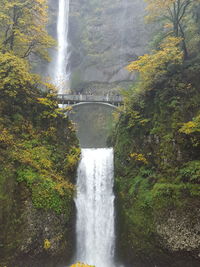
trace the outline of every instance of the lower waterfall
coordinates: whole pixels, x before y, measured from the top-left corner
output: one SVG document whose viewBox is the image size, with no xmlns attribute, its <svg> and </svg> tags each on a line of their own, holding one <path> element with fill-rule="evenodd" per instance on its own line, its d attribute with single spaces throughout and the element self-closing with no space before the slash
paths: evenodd
<svg viewBox="0 0 200 267">
<path fill-rule="evenodd" d="M 114 200 L 113 185 L 114 181 L 113 168 L 113 148 L 105 148 L 103 149 L 82 149 L 82 159 L 79 165 L 77 183 L 77 196 L 75 200 L 77 211 L 76 233 L 77 243 L 77 250 L 76 257 L 78 261 L 98 267 L 114 267 L 114 248 L 115 242 L 114 219 Z"/>
</svg>

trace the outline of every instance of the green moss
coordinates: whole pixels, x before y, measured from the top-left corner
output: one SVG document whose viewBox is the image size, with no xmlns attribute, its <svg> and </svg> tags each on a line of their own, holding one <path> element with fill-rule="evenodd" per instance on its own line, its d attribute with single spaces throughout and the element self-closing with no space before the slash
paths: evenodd
<svg viewBox="0 0 200 267">
<path fill-rule="evenodd" d="M 117 205 L 118 206 L 119 220 L 122 221 L 119 231 L 119 246 L 122 251 L 124 259 L 130 255 L 143 259 L 155 260 L 159 257 L 170 262 L 169 252 L 162 249 L 162 243 L 156 229 L 156 222 L 167 220 L 170 211 L 181 213 L 187 210 L 187 215 L 192 217 L 192 210 L 196 208 L 199 203 L 200 189 L 199 180 L 200 156 L 199 152 L 200 146 L 200 137 L 198 129 L 199 124 L 198 120 L 200 95 L 198 69 L 191 68 L 191 63 L 189 62 L 185 65 L 177 66 L 175 70 L 168 70 L 161 82 L 155 80 L 150 91 L 138 95 L 135 91 L 135 86 L 131 91 L 127 100 L 126 109 L 121 115 L 120 119 L 113 137 L 113 142 L 115 146 L 115 161 Z M 139 161 L 137 157 L 132 155 L 141 155 L 146 161 Z"/>
<path fill-rule="evenodd" d="M 67 200 L 71 200 L 72 194 L 71 192 L 65 192 L 65 196 L 61 196 L 55 187 L 56 187 L 56 183 L 55 183 L 51 181 L 44 181 L 46 182 L 41 182 L 32 187 L 32 199 L 33 203 L 36 208 L 53 210 L 57 212 L 57 213 L 61 213 L 67 210 L 68 216 L 69 216 L 71 208 L 68 204 L 69 204 Z"/>
<path fill-rule="evenodd" d="M 179 175 L 178 180 L 180 180 L 184 182 L 198 183 L 200 182 L 200 161 L 196 160 L 192 161 L 190 161 L 185 164 L 179 171 L 180 177 Z"/>
<path fill-rule="evenodd" d="M 39 210 L 47 212 L 54 216 L 62 221 L 63 217 L 67 226 L 73 219 L 73 198 L 75 190 L 74 181 L 77 164 L 79 160 L 80 151 L 74 129 L 72 124 L 64 114 L 57 107 L 57 103 L 53 95 L 49 94 L 40 95 L 38 91 L 31 91 L 28 96 L 24 95 L 25 101 L 30 104 L 23 105 L 20 99 L 16 99 L 12 109 L 8 110 L 9 102 L 6 107 L 0 102 L 1 111 L 0 128 L 0 215 L 0 230 L 2 234 L 0 238 L 0 253 L 5 256 L 0 260 L 0 264 L 6 262 L 11 262 L 22 246 L 24 241 L 27 237 L 20 233 L 22 229 L 27 229 L 26 208 L 26 204 L 32 201 L 32 205 L 36 212 Z"/>
</svg>

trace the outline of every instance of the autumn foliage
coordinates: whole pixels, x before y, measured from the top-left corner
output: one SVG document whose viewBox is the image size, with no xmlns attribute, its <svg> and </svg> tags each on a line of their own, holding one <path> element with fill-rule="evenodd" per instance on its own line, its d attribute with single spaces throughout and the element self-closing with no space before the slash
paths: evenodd
<svg viewBox="0 0 200 267">
<path fill-rule="evenodd" d="M 0 220 L 1 242 L 5 242 L 5 247 L 1 248 L 1 255 L 5 255 L 6 260 L 1 258 L 0 265 L 10 259 L 10 248 L 15 247 L 16 240 L 11 233 L 19 231 L 22 227 L 20 219 L 15 220 L 16 217 L 21 219 L 22 214 L 20 198 L 22 193 L 24 202 L 29 201 L 33 208 L 37 210 L 48 211 L 57 216 L 62 215 L 67 223 L 71 218 L 71 214 L 73 207 L 73 198 L 75 191 L 73 180 L 80 153 L 74 127 L 65 114 L 58 106 L 53 86 L 43 82 L 40 76 L 31 72 L 32 67 L 31 56 L 48 59 L 47 49 L 55 43 L 46 31 L 47 15 L 47 0 L 2 0 L 0 11 L 0 208 Z M 44 239 L 44 250 L 50 249 L 51 245 L 49 239 Z M 8 184 L 13 188 L 8 190 Z"/>
<path fill-rule="evenodd" d="M 145 91 L 146 89 L 150 90 L 152 85 L 152 81 L 155 81 L 155 79 L 158 79 L 167 72 L 167 68 L 169 65 L 176 64 L 180 64 L 183 60 L 183 52 L 180 50 L 179 45 L 181 41 L 181 39 L 176 37 L 168 37 L 167 39 L 163 41 L 160 45 L 160 49 L 159 50 L 155 50 L 150 54 L 146 54 L 142 56 L 140 56 L 138 60 L 134 61 L 127 66 L 127 70 L 131 72 L 134 71 L 138 71 L 140 75 L 140 81 L 141 85 L 140 86 L 141 90 Z"/>
<path fill-rule="evenodd" d="M 125 107 L 120 110 L 120 117 L 114 134 L 115 154 L 115 177 L 117 200 L 117 207 L 119 207 L 119 219 L 122 223 L 119 233 L 119 247 L 123 249 L 122 255 L 124 259 L 129 255 L 129 264 L 133 267 L 135 262 L 146 258 L 147 266 L 151 260 L 156 265 L 157 260 L 160 256 L 157 264 L 168 262 L 168 266 L 198 266 L 200 261 L 196 261 L 199 245 L 197 241 L 194 246 L 189 244 L 192 235 L 196 235 L 195 228 L 199 223 L 198 210 L 200 203 L 200 81 L 200 59 L 199 55 L 200 49 L 200 2 L 195 0 L 147 0 L 147 21 L 152 23 L 156 30 L 152 37 L 152 41 L 147 53 L 141 56 L 126 67 L 128 71 L 137 73 L 137 78 L 131 87 L 125 91 Z M 169 236 L 163 239 L 166 228 L 170 229 L 175 223 L 181 225 L 185 218 L 188 222 L 187 227 L 191 234 L 187 237 L 186 228 L 181 228 L 181 239 L 184 235 L 184 242 L 190 245 L 183 247 L 177 240 L 173 240 L 179 247 L 178 251 L 168 242 Z M 173 234 L 177 237 L 180 229 L 173 229 Z M 167 242 L 171 252 L 165 247 Z M 187 257 L 179 257 L 180 253 Z M 169 218 L 173 218 L 172 225 Z"/>
<path fill-rule="evenodd" d="M 89 265 L 82 263 L 78 262 L 78 263 L 72 265 L 69 267 L 94 267 L 96 266 Z"/>
<path fill-rule="evenodd" d="M 20 56 L 18 57 L 26 58 L 33 54 L 37 55 L 46 59 L 49 59 L 47 49 L 56 43 L 47 33 L 46 26 L 48 21 L 47 4 L 47 0 L 1 0 L 0 19 L 0 48 L 2 52 L 13 51 L 15 55 Z"/>
</svg>

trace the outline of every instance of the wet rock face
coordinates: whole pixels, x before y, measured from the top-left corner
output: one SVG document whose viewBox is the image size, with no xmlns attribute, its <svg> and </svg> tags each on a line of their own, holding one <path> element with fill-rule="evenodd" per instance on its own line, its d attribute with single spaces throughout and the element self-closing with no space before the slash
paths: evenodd
<svg viewBox="0 0 200 267">
<path fill-rule="evenodd" d="M 57 261 L 59 257 L 62 259 L 63 255 L 68 254 L 69 250 L 70 244 L 68 244 L 66 239 L 69 238 L 66 234 L 66 222 L 64 214 L 58 215 L 53 212 L 38 210 L 33 207 L 31 200 L 26 200 L 24 204 L 24 211 L 23 216 L 26 220 L 24 229 L 23 230 L 23 241 L 18 248 L 19 260 L 23 262 L 23 258 L 19 257 L 21 256 L 29 258 L 29 255 L 34 255 L 37 261 L 37 259 L 50 257 L 52 261 Z M 47 261 L 48 265 L 50 263 Z"/>
<path fill-rule="evenodd" d="M 140 55 L 144 54 L 149 38 L 149 30 L 144 22 L 145 10 L 145 5 L 144 1 L 138 0 L 133 1 L 131 0 L 114 1 L 108 0 L 101 0 L 96 1 L 92 0 L 76 0 L 71 2 L 70 10 L 69 37 L 71 44 L 71 59 L 70 57 L 72 76 L 72 88 L 82 87 L 84 83 L 90 83 L 95 82 L 111 84 L 115 87 L 114 82 L 130 81 L 136 78 L 123 68 L 130 62 L 135 59 Z"/>
<path fill-rule="evenodd" d="M 20 266 L 35 267 L 47 267 L 64 266 L 72 256 L 72 254 L 74 243 L 74 222 L 75 208 L 69 222 L 66 216 L 65 212 L 58 214 L 52 210 L 36 209 L 32 202 L 30 193 L 25 185 L 21 184 L 16 187 L 13 191 L 13 206 L 8 218 L 4 218 L 4 229 L 6 226 L 6 231 L 4 235 L 2 232 L 2 239 L 0 242 L 4 245 L 0 247 L 1 263 L 7 266 L 15 266 L 22 267 Z M 72 207 L 73 203 L 71 203 Z"/>
<path fill-rule="evenodd" d="M 56 40 L 57 36 L 57 14 L 59 5 L 59 1 L 52 0 L 48 0 L 48 11 L 49 17 L 48 30 L 49 34 L 51 34 Z"/>
<path fill-rule="evenodd" d="M 124 82 L 129 82 L 128 87 L 135 78 L 135 75 L 129 73 L 125 68 L 128 63 L 144 53 L 147 49 L 148 42 L 150 38 L 150 26 L 147 26 L 144 21 L 145 11 L 145 0 L 95 0 L 74 0 L 70 1 L 69 34 L 70 52 L 71 88 L 78 91 L 84 90 L 93 87 L 93 83 L 97 83 L 101 90 L 101 92 L 110 91 L 114 88 L 118 87 L 124 87 Z M 49 0 L 49 22 L 48 29 L 50 34 L 56 39 L 56 28 L 58 8 L 59 1 Z M 55 49 L 49 52 L 54 58 Z M 97 93 L 94 89 L 95 95 Z"/>
<path fill-rule="evenodd" d="M 177 252 L 184 251 L 189 253 L 195 258 L 200 260 L 200 234 L 199 236 L 200 230 L 200 209 L 194 209 L 189 211 L 187 211 L 180 213 L 176 211 L 171 211 L 167 217 L 163 220 L 157 221 L 157 228 L 156 226 L 157 233 L 161 238 L 163 240 L 162 245 L 167 249 L 172 252 Z"/>
</svg>

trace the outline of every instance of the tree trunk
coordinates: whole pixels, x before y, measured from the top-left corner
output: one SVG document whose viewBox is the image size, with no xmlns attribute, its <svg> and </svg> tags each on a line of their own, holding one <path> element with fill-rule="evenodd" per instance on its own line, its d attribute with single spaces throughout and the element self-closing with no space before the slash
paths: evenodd
<svg viewBox="0 0 200 267">
<path fill-rule="evenodd" d="M 182 39 L 182 46 L 184 54 L 184 59 L 187 59 L 188 57 L 188 52 L 185 40 L 185 36 L 184 32 L 180 23 L 179 22 L 179 27 Z"/>
</svg>

